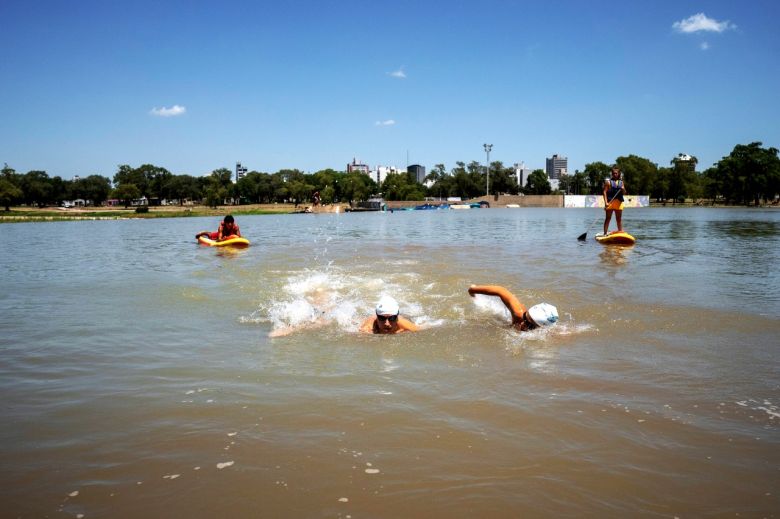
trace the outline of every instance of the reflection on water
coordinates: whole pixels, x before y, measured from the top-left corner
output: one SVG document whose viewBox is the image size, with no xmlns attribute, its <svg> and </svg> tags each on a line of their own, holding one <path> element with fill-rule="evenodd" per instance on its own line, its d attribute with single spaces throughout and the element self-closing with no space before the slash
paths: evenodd
<svg viewBox="0 0 780 519">
<path fill-rule="evenodd" d="M 626 210 L 623 223 L 638 240 L 630 249 L 575 240 L 597 213 L 589 210 L 486 210 L 324 215 L 245 216 L 238 222 L 253 246 L 242 250 L 199 247 L 191 236 L 214 225 L 212 219 L 79 222 L 5 225 L 0 240 L 0 268 L 4 272 L 0 304 L 0 388 L 4 403 L 0 433 L 0 496 L 10 516 L 132 517 L 176 515 L 186 517 L 318 516 L 337 517 L 494 517 L 587 515 L 696 517 L 707 515 L 772 516 L 780 507 L 775 483 L 780 459 L 780 364 L 778 360 L 780 215 L 777 211 L 662 209 Z M 509 314 L 497 298 L 467 296 L 471 283 L 505 284 L 527 306 L 544 300 L 559 307 L 558 326 L 522 334 L 509 326 Z M 402 313 L 425 328 L 417 333 L 382 338 L 355 332 L 383 293 L 398 298 Z"/>
<path fill-rule="evenodd" d="M 602 251 L 599 255 L 602 262 L 606 265 L 610 265 L 617 266 L 622 265 L 627 262 L 633 248 L 633 246 L 609 245 L 604 245 Z"/>
</svg>

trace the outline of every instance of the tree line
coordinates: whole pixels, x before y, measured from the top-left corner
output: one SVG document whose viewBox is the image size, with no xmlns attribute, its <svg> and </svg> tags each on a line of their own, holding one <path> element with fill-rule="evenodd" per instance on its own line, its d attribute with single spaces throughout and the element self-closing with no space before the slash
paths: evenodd
<svg viewBox="0 0 780 519">
<path fill-rule="evenodd" d="M 146 164 L 135 168 L 121 164 L 111 179 L 97 174 L 73 180 L 63 180 L 60 176 L 49 177 L 45 171 L 31 171 L 21 175 L 6 164 L 0 175 L 0 204 L 8 211 L 11 205 L 58 206 L 67 200 L 84 199 L 97 206 L 115 198 L 127 206 L 137 199 L 177 201 L 180 205 L 189 200 L 214 206 L 229 203 L 273 203 L 277 202 L 308 203 L 316 191 L 322 203 L 357 202 L 376 196 L 389 200 L 421 200 L 427 197 L 458 197 L 465 199 L 483 196 L 488 188 L 491 193 L 518 194 L 553 194 L 546 172 L 540 169 L 531 172 L 524 187 L 518 185 L 514 169 L 498 161 L 491 162 L 488 179 L 485 166 L 475 161 L 467 164 L 459 161 L 448 172 L 443 164 L 436 164 L 425 178 L 425 186 L 409 173 L 390 173 L 380 185 L 363 173 L 324 169 L 311 174 L 295 169 L 283 169 L 273 173 L 251 171 L 234 184 L 231 169 L 221 168 L 203 176 L 176 175 L 162 167 Z M 618 157 L 614 162 L 623 172 L 625 181 L 631 194 L 648 194 L 657 201 L 681 201 L 685 199 L 706 199 L 735 204 L 759 204 L 775 197 L 780 191 L 780 160 L 776 147 L 763 148 L 761 141 L 735 146 L 731 153 L 712 167 L 700 172 L 696 171 L 697 158 L 680 154 L 671 159 L 668 166 L 659 166 L 648 159 L 634 155 Z M 585 165 L 584 171 L 562 176 L 556 194 L 601 194 L 605 178 L 609 177 L 611 164 L 597 161 Z"/>
</svg>

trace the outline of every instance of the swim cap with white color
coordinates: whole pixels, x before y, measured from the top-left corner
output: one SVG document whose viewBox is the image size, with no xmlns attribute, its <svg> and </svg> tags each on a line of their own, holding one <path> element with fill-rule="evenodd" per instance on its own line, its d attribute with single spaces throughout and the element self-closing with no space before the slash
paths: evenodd
<svg viewBox="0 0 780 519">
<path fill-rule="evenodd" d="M 388 296 L 383 296 L 378 303 L 376 307 L 376 315 L 397 315 L 399 312 L 399 305 L 397 301 L 392 297 Z"/>
<path fill-rule="evenodd" d="M 530 318 L 539 326 L 550 326 L 556 323 L 559 317 L 557 309 L 555 306 L 545 303 L 540 303 L 529 308 L 527 312 Z"/>
</svg>

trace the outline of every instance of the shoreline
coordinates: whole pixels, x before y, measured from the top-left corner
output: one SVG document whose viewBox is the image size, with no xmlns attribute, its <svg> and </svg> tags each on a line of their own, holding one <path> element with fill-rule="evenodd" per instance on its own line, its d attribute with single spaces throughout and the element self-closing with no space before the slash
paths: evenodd
<svg viewBox="0 0 780 519">
<path fill-rule="evenodd" d="M 300 204 L 296 207 L 292 204 L 255 204 L 236 206 L 221 206 L 214 208 L 203 206 L 162 206 L 148 207 L 148 212 L 136 212 L 136 208 L 96 207 L 73 209 L 57 208 L 53 207 L 33 208 L 20 206 L 12 207 L 10 211 L 0 211 L 0 223 L 95 220 L 149 219 L 160 218 L 197 217 L 223 217 L 228 214 L 236 216 L 287 214 L 327 214 L 349 212 L 349 204 L 339 203 L 316 207 Z M 714 204 L 699 204 L 689 202 L 675 204 L 652 203 L 649 208 L 658 209 L 679 208 L 733 209 L 737 208 L 752 209 L 780 209 L 780 206 L 770 204 L 755 206 Z M 397 211 L 404 206 L 431 203 L 423 201 L 397 203 L 389 202 Z M 507 205 L 491 200 L 493 209 L 505 209 Z M 524 208 L 536 207 L 543 208 L 556 207 L 553 205 L 541 204 L 531 206 L 527 204 Z M 587 208 L 570 208 L 558 207 L 562 209 L 589 209 Z"/>
</svg>

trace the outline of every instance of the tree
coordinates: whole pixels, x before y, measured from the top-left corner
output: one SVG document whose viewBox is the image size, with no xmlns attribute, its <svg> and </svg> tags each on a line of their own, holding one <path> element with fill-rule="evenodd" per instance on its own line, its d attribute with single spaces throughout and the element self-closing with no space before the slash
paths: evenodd
<svg viewBox="0 0 780 519">
<path fill-rule="evenodd" d="M 113 178 L 113 183 L 118 187 L 124 184 L 133 184 L 139 191 L 139 195 L 134 198 L 138 198 L 142 195 L 145 196 L 148 191 L 148 181 L 142 170 L 135 169 L 128 165 L 120 165 Z"/>
<path fill-rule="evenodd" d="M 132 183 L 122 183 L 112 193 L 112 197 L 124 202 L 125 209 L 131 204 L 134 199 L 140 198 L 141 194 L 140 189 Z"/>
<path fill-rule="evenodd" d="M 45 171 L 31 171 L 21 177 L 21 189 L 23 193 L 23 201 L 28 205 L 36 205 L 43 208 L 49 201 L 53 192 L 48 175 Z"/>
<path fill-rule="evenodd" d="M 517 194 L 519 189 L 514 169 L 509 167 L 505 167 L 501 161 L 495 161 L 491 163 L 490 172 L 490 191 L 495 194 L 504 193 Z"/>
<path fill-rule="evenodd" d="M 207 180 L 207 186 L 205 190 L 205 194 L 208 206 L 215 208 L 233 193 L 238 193 L 233 189 L 232 178 L 232 171 L 226 168 L 220 168 L 212 171 Z"/>
<path fill-rule="evenodd" d="M 382 184 L 381 189 L 383 196 L 386 200 L 420 200 L 424 198 L 425 194 L 424 186 L 418 183 L 408 173 L 390 173 L 385 179 Z"/>
<path fill-rule="evenodd" d="M 536 169 L 529 175 L 527 184 L 524 191 L 528 194 L 543 195 L 551 194 L 551 187 L 547 175 L 543 169 Z"/>
<path fill-rule="evenodd" d="M 97 175 L 91 175 L 85 178 L 73 181 L 71 184 L 71 193 L 74 198 L 81 198 L 85 200 L 90 200 L 96 206 L 101 205 L 108 197 L 111 191 L 111 184 L 108 178 Z"/>
<path fill-rule="evenodd" d="M 686 155 L 681 153 L 670 161 L 672 167 L 669 182 L 669 193 L 673 200 L 673 204 L 677 202 L 678 198 L 684 198 L 691 190 L 691 185 L 695 180 L 695 168 L 698 161 L 696 157 Z"/>
<path fill-rule="evenodd" d="M 650 193 L 657 201 L 665 201 L 669 195 L 670 191 L 670 186 L 672 175 L 671 168 L 662 167 L 658 169 L 655 180 L 651 186 Z"/>
<path fill-rule="evenodd" d="M 451 169 L 449 176 L 442 179 L 443 182 L 441 191 L 447 196 L 453 197 L 468 198 L 484 194 L 485 190 L 485 176 L 482 170 L 484 169 L 476 162 L 472 162 L 467 166 L 463 161 L 457 161 L 455 167 Z M 437 184 L 434 188 L 440 187 Z"/>
<path fill-rule="evenodd" d="M 587 192 L 592 195 L 601 194 L 603 191 L 604 182 L 610 177 L 610 166 L 602 162 L 598 161 L 596 162 L 586 164 L 584 169 L 583 174 L 587 179 Z"/>
<path fill-rule="evenodd" d="M 778 158 L 778 149 L 773 147 L 763 148 L 761 142 L 754 142 L 747 145 L 737 145 L 728 156 L 723 158 L 716 166 L 717 170 L 717 180 L 727 199 L 747 204 L 752 201 L 758 206 L 761 199 L 765 200 L 780 192 L 780 158 Z"/>
<path fill-rule="evenodd" d="M 144 164 L 135 170 L 145 178 L 146 191 L 142 191 L 142 195 L 148 198 L 157 198 L 161 199 L 165 197 L 168 191 L 168 184 L 173 176 L 167 169 L 149 164 Z"/>
<path fill-rule="evenodd" d="M 0 205 L 4 206 L 6 211 L 10 211 L 10 206 L 18 202 L 23 196 L 23 191 L 3 176 L 0 180 Z"/>
<path fill-rule="evenodd" d="M 296 179 L 287 183 L 290 196 L 293 198 L 295 207 L 300 203 L 308 200 L 311 194 L 315 191 L 315 187 L 311 184 L 305 182 L 305 179 Z"/>
<path fill-rule="evenodd" d="M 584 172 L 576 170 L 574 175 L 563 174 L 561 177 L 559 186 L 564 193 L 578 195 L 586 188 L 588 181 L 587 177 Z"/>
<path fill-rule="evenodd" d="M 346 174 L 339 182 L 340 196 L 351 204 L 354 201 L 366 200 L 371 193 L 376 193 L 377 189 L 377 185 L 371 178 L 364 174 L 356 171 L 353 171 Z"/>
<path fill-rule="evenodd" d="M 630 194 L 648 193 L 654 184 L 658 173 L 658 166 L 648 159 L 634 155 L 630 155 L 626 157 L 622 156 L 617 158 L 616 163 L 623 173 L 623 179 Z"/>
<path fill-rule="evenodd" d="M 198 200 L 202 197 L 200 185 L 197 179 L 190 175 L 173 175 L 167 185 L 167 193 L 166 197 L 179 200 L 179 205 L 183 205 L 186 199 L 194 200 Z"/>
</svg>

